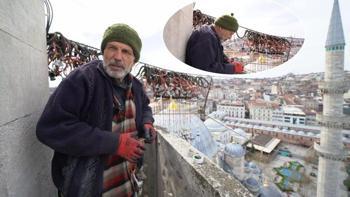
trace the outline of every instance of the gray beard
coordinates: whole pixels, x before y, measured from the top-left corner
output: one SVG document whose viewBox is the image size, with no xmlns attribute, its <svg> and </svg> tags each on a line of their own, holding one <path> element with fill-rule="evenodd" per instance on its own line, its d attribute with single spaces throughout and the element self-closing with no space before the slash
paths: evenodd
<svg viewBox="0 0 350 197">
<path fill-rule="evenodd" d="M 131 68 L 130 70 L 125 69 L 121 71 L 112 71 L 108 66 L 104 60 L 103 61 L 103 67 L 105 71 L 108 75 L 109 76 L 118 82 L 120 82 L 124 79 L 127 74 L 131 72 Z"/>
</svg>

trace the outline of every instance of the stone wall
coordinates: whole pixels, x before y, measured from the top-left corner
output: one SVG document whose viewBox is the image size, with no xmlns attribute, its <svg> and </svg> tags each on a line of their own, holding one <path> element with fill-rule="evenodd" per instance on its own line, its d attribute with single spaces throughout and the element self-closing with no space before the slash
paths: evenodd
<svg viewBox="0 0 350 197">
<path fill-rule="evenodd" d="M 145 167 L 147 178 L 145 189 L 145 196 L 174 196 L 172 197 L 193 196 L 209 197 L 218 196 L 238 196 L 236 197 L 252 196 L 252 194 L 237 180 L 226 173 L 220 168 L 206 157 L 204 156 L 204 161 L 201 165 L 194 162 L 193 155 L 200 153 L 186 141 L 163 131 L 159 131 L 157 147 L 147 148 Z"/>
<path fill-rule="evenodd" d="M 185 62 L 185 51 L 187 43 L 192 31 L 193 17 L 193 13 L 192 15 L 194 3 L 191 3 L 178 11 L 170 18 L 164 28 L 163 37 L 166 45 L 171 54 L 181 61 Z"/>
<path fill-rule="evenodd" d="M 48 87 L 45 26 L 44 2 L 40 0 L 26 1 L 28 0 L 0 0 L 0 7 L 0 107 L 1 111 L 0 116 L 0 196 L 4 197 L 11 196 L 27 196 L 31 197 L 48 196 L 54 196 L 56 193 L 51 182 L 50 169 L 51 151 L 47 148 L 40 144 L 36 138 L 35 131 L 36 123 L 45 103 L 48 97 Z"/>
</svg>

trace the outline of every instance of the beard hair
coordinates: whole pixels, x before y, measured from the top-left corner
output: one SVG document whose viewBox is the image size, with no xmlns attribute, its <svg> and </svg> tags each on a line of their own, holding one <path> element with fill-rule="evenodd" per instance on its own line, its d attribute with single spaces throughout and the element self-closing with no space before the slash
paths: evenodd
<svg viewBox="0 0 350 197">
<path fill-rule="evenodd" d="M 111 78 L 121 81 L 124 79 L 127 74 L 131 72 L 131 67 L 132 69 L 131 65 L 129 70 L 128 68 L 130 67 L 124 65 L 121 61 L 118 61 L 114 59 L 110 60 L 112 61 L 106 62 L 107 61 L 103 60 L 103 67 L 106 72 Z M 122 66 L 124 69 L 121 71 L 115 71 L 111 70 L 109 66 L 110 64 L 119 65 L 117 66 Z"/>
</svg>

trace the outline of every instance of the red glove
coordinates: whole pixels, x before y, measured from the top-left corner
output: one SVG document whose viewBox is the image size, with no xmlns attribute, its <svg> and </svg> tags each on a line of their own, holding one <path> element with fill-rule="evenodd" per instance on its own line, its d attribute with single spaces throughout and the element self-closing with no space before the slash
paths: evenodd
<svg viewBox="0 0 350 197">
<path fill-rule="evenodd" d="M 153 123 L 146 123 L 144 124 L 145 138 L 145 142 L 148 143 L 153 143 L 155 141 L 157 134 L 157 133 L 152 124 Z"/>
<path fill-rule="evenodd" d="M 231 62 L 231 63 L 233 66 L 233 70 L 235 74 L 240 74 L 244 73 L 244 68 L 242 63 L 238 62 Z"/>
<path fill-rule="evenodd" d="M 121 133 L 119 137 L 119 146 L 117 150 L 117 154 L 122 157 L 126 159 L 128 161 L 134 163 L 136 163 L 139 158 L 141 158 L 144 152 L 145 148 L 144 149 L 144 144 L 136 139 L 137 132 L 130 132 L 128 133 Z"/>
</svg>

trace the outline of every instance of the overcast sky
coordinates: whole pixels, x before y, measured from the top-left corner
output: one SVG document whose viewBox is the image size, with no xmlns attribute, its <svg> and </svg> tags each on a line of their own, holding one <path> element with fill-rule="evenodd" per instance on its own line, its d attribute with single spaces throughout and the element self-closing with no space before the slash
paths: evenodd
<svg viewBox="0 0 350 197">
<path fill-rule="evenodd" d="M 324 49 L 333 0 L 243 0 L 200 0 L 196 1 L 180 0 L 173 1 L 157 0 L 140 1 L 136 0 L 121 1 L 109 0 L 50 0 L 53 8 L 53 20 L 50 32 L 58 31 L 68 38 L 94 47 L 99 48 L 104 30 L 110 25 L 116 23 L 127 23 L 137 31 L 143 41 L 143 46 L 140 61 L 172 70 L 184 72 L 192 72 L 208 75 L 208 72 L 196 70 L 177 60 L 167 49 L 163 41 L 163 29 L 167 21 L 175 12 L 189 4 L 195 2 L 195 9 L 199 9 L 205 13 L 216 17 L 224 14 L 233 12 L 241 25 L 262 32 L 282 36 L 292 36 L 305 38 L 305 43 L 297 55 L 287 62 L 273 69 L 258 73 L 247 75 L 232 75 L 228 77 L 271 77 L 283 75 L 292 72 L 297 74 L 315 72 L 323 72 L 325 66 Z M 344 32 L 346 41 L 345 62 L 345 69 L 350 70 L 349 60 L 350 54 L 349 46 L 350 34 L 350 0 L 339 0 Z M 216 74 L 216 76 L 229 76 Z"/>
</svg>

